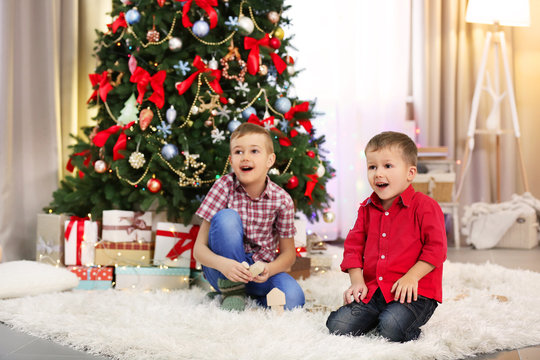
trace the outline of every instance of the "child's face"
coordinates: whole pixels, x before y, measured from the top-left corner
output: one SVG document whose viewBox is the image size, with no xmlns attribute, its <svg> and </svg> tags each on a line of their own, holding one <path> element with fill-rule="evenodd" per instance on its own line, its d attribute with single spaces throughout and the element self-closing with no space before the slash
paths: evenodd
<svg viewBox="0 0 540 360">
<path fill-rule="evenodd" d="M 394 147 L 378 149 L 377 151 L 367 151 L 366 155 L 368 174 L 368 179 L 371 187 L 383 202 L 383 206 L 386 210 L 391 206 L 393 201 L 410 185 L 416 174 L 416 167 L 412 165 L 407 164 L 403 158 L 401 149 Z"/>
<path fill-rule="evenodd" d="M 275 159 L 275 154 L 268 151 L 266 142 L 268 138 L 262 134 L 247 134 L 243 136 L 234 138 L 230 143 L 231 153 L 231 165 L 234 172 L 242 185 L 247 186 L 265 181 L 267 173 L 270 168 L 274 163 Z"/>
</svg>

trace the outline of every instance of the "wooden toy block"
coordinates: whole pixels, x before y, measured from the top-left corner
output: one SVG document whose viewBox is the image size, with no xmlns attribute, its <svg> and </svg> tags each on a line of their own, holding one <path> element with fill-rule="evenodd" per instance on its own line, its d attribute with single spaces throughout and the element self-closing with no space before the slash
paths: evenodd
<svg viewBox="0 0 540 360">
<path fill-rule="evenodd" d="M 257 261 L 249 267 L 249 271 L 251 272 L 252 276 L 256 277 L 257 276 L 263 272 L 265 268 L 265 266 L 264 262 L 258 261 Z"/>
<path fill-rule="evenodd" d="M 250 271 L 253 277 L 255 277 L 259 275 L 264 271 L 265 267 L 264 262 L 258 261 L 253 264 L 250 267 L 249 264 L 245 261 L 241 263 L 244 267 Z"/>
<path fill-rule="evenodd" d="M 284 292 L 277 288 L 273 288 L 267 295 L 267 304 L 272 310 L 277 312 L 278 314 L 283 313 L 284 309 L 284 305 L 286 304 L 286 301 Z"/>
</svg>

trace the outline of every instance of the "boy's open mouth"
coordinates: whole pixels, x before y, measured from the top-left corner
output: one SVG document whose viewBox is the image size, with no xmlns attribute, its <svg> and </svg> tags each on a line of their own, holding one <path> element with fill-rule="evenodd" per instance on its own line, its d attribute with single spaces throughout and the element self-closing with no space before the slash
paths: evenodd
<svg viewBox="0 0 540 360">
<path fill-rule="evenodd" d="M 253 170 L 253 167 L 247 166 L 242 166 L 240 167 L 241 171 L 246 172 Z"/>
<path fill-rule="evenodd" d="M 384 188 L 388 186 L 390 184 L 386 183 L 376 183 L 376 186 L 379 188 Z"/>
</svg>

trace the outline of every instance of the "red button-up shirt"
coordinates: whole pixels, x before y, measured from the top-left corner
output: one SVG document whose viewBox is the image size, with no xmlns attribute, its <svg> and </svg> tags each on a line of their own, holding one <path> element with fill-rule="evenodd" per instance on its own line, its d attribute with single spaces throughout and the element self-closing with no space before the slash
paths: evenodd
<svg viewBox="0 0 540 360">
<path fill-rule="evenodd" d="M 363 302 L 367 303 L 379 287 L 387 302 L 393 301 L 395 295 L 390 292 L 393 284 L 405 274 L 419 259 L 436 267 L 418 282 L 418 294 L 442 303 L 442 283 L 443 263 L 446 259 L 447 242 L 443 212 L 437 202 L 423 193 L 414 191 L 413 187 L 409 186 L 400 196 L 396 198 L 388 210 L 384 210 L 380 198 L 374 193 L 360 205 L 356 222 L 353 228 L 349 232 L 344 244 L 344 256 L 340 268 L 345 272 L 351 268 L 362 268 L 365 282 L 368 288 L 368 293 Z"/>
<path fill-rule="evenodd" d="M 217 180 L 205 197 L 196 214 L 209 222 L 218 211 L 227 208 L 236 210 L 241 217 L 244 233 L 244 249 L 246 253 L 253 253 L 253 261 L 262 260 L 268 262 L 273 261 L 277 255 L 276 251 L 279 238 L 294 238 L 296 231 L 294 224 L 294 204 L 289 194 L 267 177 L 266 187 L 261 195 L 256 199 L 251 199 L 234 174 L 230 173 Z"/>
</svg>

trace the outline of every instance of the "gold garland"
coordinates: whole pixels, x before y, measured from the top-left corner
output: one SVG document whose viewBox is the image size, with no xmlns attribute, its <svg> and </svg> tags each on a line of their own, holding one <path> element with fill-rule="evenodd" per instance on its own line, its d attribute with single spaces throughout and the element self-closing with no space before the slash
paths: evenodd
<svg viewBox="0 0 540 360">
<path fill-rule="evenodd" d="M 129 29 L 129 30 L 144 48 L 146 48 L 151 45 L 160 45 L 172 38 L 172 34 L 176 23 L 177 17 L 178 14 L 182 14 L 180 10 L 179 10 L 175 12 L 175 15 L 172 22 L 171 27 L 169 31 L 165 37 L 161 40 L 157 42 L 153 42 L 149 41 L 150 42 L 145 43 L 140 39 L 139 38 L 131 26 L 128 23 Z"/>
</svg>

